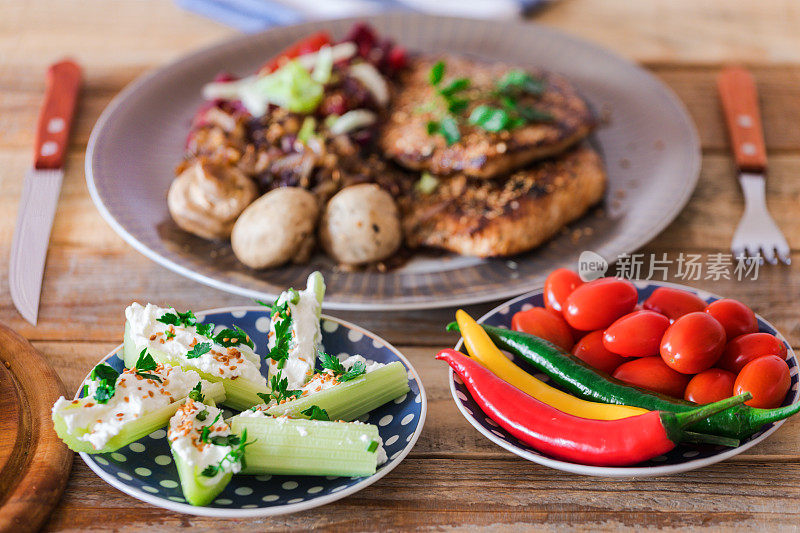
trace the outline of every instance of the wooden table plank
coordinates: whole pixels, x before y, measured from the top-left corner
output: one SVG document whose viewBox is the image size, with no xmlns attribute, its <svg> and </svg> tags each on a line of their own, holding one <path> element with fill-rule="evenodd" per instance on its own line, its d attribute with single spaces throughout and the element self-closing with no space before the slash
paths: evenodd
<svg viewBox="0 0 800 533">
<path fill-rule="evenodd" d="M 193 528 L 201 530 L 302 530 L 318 527 L 334 530 L 483 528 L 489 530 L 686 528 L 796 530 L 800 489 L 800 419 L 788 421 L 772 438 L 726 463 L 668 478 L 619 481 L 587 478 L 556 472 L 520 459 L 499 448 L 476 432 L 458 413 L 447 388 L 447 371 L 431 354 L 453 342 L 454 336 L 441 331 L 453 309 L 396 313 L 332 313 L 370 328 L 399 346 L 417 367 L 429 394 L 429 419 L 414 451 L 396 471 L 366 490 L 322 509 L 276 518 L 224 521 L 177 515 L 139 502 L 104 484 L 78 459 L 65 498 L 47 526 L 49 530 L 124 530 Z M 0 282 L 0 319 L 36 343 L 72 391 L 95 362 L 120 341 L 123 308 L 133 299 L 196 308 L 247 304 L 247 300 L 197 285 L 159 267 L 128 247 L 102 220 L 88 198 L 83 173 L 83 152 L 96 117 L 120 89 L 139 75 L 197 48 L 237 33 L 231 29 L 179 9 L 174 2 L 146 0 L 37 0 L 7 3 L 0 18 L 0 213 L 0 279 L 7 279 L 8 250 L 24 171 L 29 167 L 35 117 L 42 96 L 45 66 L 68 53 L 84 64 L 86 80 L 55 225 L 45 281 L 39 328 L 25 324 L 11 305 L 6 283 Z M 795 0 L 631 2 L 627 0 L 561 0 L 544 9 L 535 20 L 610 48 L 648 67 L 677 93 L 697 124 L 704 153 L 701 181 L 687 208 L 669 228 L 640 251 L 677 257 L 680 252 L 709 254 L 726 250 L 742 208 L 715 90 L 715 76 L 721 65 L 738 61 L 751 67 L 758 83 L 771 168 L 767 191 L 769 206 L 792 245 L 796 265 L 800 257 L 800 111 L 800 48 L 796 29 L 800 19 L 800 5 Z M 697 280 L 688 284 L 742 299 L 778 326 L 794 347 L 800 346 L 800 324 L 795 301 L 800 289 L 797 267 L 763 268 L 757 282 Z M 494 303 L 468 307 L 471 314 L 480 315 Z"/>
</svg>

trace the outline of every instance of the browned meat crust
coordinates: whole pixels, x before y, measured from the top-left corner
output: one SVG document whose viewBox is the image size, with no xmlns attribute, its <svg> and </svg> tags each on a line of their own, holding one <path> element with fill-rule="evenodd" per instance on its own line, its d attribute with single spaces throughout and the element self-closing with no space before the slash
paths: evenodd
<svg viewBox="0 0 800 533">
<path fill-rule="evenodd" d="M 492 133 L 466 125 L 462 126 L 462 140 L 448 147 L 441 136 L 429 136 L 426 124 L 437 116 L 427 108 L 436 96 L 428 80 L 429 72 L 436 59 L 421 58 L 414 61 L 401 79 L 390 117 L 380 134 L 379 145 L 386 156 L 411 169 L 426 170 L 438 175 L 461 173 L 480 178 L 489 178 L 506 174 L 535 160 L 555 155 L 587 136 L 594 126 L 594 120 L 586 103 L 566 79 L 555 74 L 535 71 L 529 72 L 544 79 L 547 87 L 542 97 L 525 97 L 518 102 L 549 113 L 555 118 L 552 122 L 533 123 L 507 131 Z M 445 59 L 446 73 L 443 85 L 454 78 L 467 77 L 472 81 L 472 95 L 484 94 L 493 89 L 497 80 L 513 68 L 504 64 L 487 64 L 448 55 Z M 482 101 L 477 97 L 465 115 Z"/>
<path fill-rule="evenodd" d="M 408 193 L 399 199 L 403 216 L 403 228 L 408 246 L 412 248 L 423 246 L 446 249 L 464 255 L 484 257 L 511 255 L 532 249 L 549 239 L 565 225 L 583 215 L 589 207 L 601 200 L 605 189 L 606 178 L 601 159 L 595 151 L 587 147 L 578 147 L 555 159 L 544 161 L 529 168 L 517 171 L 504 180 L 475 180 L 462 175 L 442 179 L 435 191 L 427 195 L 417 192 Z"/>
</svg>

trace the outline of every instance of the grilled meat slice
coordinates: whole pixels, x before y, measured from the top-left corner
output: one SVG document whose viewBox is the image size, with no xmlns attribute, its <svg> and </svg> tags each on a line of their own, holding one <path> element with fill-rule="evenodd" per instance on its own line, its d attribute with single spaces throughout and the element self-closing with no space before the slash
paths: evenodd
<svg viewBox="0 0 800 533">
<path fill-rule="evenodd" d="M 529 250 L 545 242 L 568 223 L 580 217 L 594 204 L 602 199 L 606 183 L 606 177 L 600 157 L 593 149 L 580 146 L 554 159 L 539 162 L 528 168 L 516 171 L 504 180 L 480 180 L 461 175 L 442 179 L 432 194 L 425 194 L 417 190 L 410 190 L 399 198 L 403 220 L 403 227 L 407 245 L 412 248 L 423 246 L 446 249 L 464 255 L 487 257 L 512 255 Z"/>
<path fill-rule="evenodd" d="M 442 135 L 428 135 L 427 123 L 438 118 L 445 104 L 437 99 L 436 91 L 429 83 L 429 73 L 436 59 L 421 58 L 414 60 L 400 80 L 390 116 L 380 133 L 379 145 L 384 154 L 406 167 L 415 170 L 427 170 L 438 175 L 461 173 L 478 178 L 491 178 L 506 174 L 535 160 L 550 157 L 563 151 L 588 135 L 595 123 L 587 104 L 565 78 L 549 72 L 529 71 L 533 76 L 544 80 L 545 90 L 541 96 L 526 95 L 518 97 L 517 104 L 548 113 L 553 117 L 552 121 L 529 123 L 511 130 L 494 133 L 469 125 L 463 119 L 461 140 L 448 147 Z M 445 61 L 445 77 L 440 86 L 445 86 L 456 78 L 468 78 L 472 87 L 462 94 L 470 100 L 469 106 L 461 116 L 466 118 L 477 105 L 486 103 L 498 80 L 514 68 L 507 65 L 483 63 L 460 57 L 446 56 Z"/>
</svg>

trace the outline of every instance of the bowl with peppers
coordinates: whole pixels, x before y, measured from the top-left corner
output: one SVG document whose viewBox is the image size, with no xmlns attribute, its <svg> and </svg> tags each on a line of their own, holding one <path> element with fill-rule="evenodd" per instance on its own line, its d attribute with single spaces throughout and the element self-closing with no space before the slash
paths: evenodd
<svg viewBox="0 0 800 533">
<path fill-rule="evenodd" d="M 454 350 L 444 350 L 436 356 L 450 366 L 450 390 L 461 413 L 482 434 L 500 446 L 528 460 L 557 469 L 585 475 L 623 477 L 664 475 L 687 471 L 719 462 L 745 451 L 770 436 L 789 417 L 800 411 L 797 356 L 777 329 L 742 302 L 685 286 L 663 282 L 628 280 L 610 277 L 584 282 L 575 272 L 561 268 L 549 274 L 543 288 L 503 303 L 476 321 L 460 309 L 448 329 L 462 334 Z"/>
</svg>

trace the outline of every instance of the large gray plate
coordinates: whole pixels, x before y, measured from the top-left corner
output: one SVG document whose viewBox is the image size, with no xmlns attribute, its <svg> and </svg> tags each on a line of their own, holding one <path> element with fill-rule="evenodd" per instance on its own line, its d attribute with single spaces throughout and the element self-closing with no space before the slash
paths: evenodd
<svg viewBox="0 0 800 533">
<path fill-rule="evenodd" d="M 418 256 L 402 268 L 386 273 L 336 271 L 331 261 L 319 255 L 309 265 L 254 272 L 239 264 L 228 245 L 209 243 L 181 232 L 169 218 L 165 199 L 175 164 L 180 160 L 191 117 L 201 102 L 201 86 L 223 70 L 245 75 L 288 44 L 312 32 L 324 28 L 341 37 L 356 19 L 309 23 L 236 38 L 192 54 L 139 79 L 121 93 L 102 114 L 92 134 L 87 151 L 86 172 L 90 193 L 102 215 L 127 242 L 155 261 L 183 275 L 212 286 L 241 295 L 269 299 L 288 286 L 301 286 L 310 270 L 322 270 L 328 287 L 325 306 L 332 309 L 403 309 L 453 306 L 514 296 L 540 285 L 546 273 L 557 267 L 574 265 L 581 251 L 592 250 L 609 260 L 643 246 L 675 218 L 692 194 L 699 173 L 700 157 L 697 133 L 683 106 L 670 90 L 643 69 L 603 49 L 548 28 L 528 23 L 481 21 L 407 14 L 365 17 L 381 34 L 391 36 L 410 50 L 434 53 L 449 52 L 554 70 L 569 77 L 600 115 L 611 119 L 595 136 L 606 162 L 610 183 L 604 207 L 592 212 L 542 248 L 510 259 L 483 260 L 453 256 Z M 592 233 L 575 240 L 575 229 L 592 228 Z"/>
</svg>

